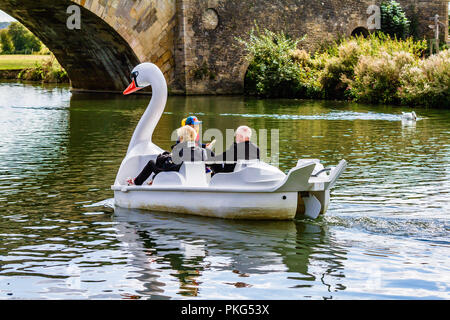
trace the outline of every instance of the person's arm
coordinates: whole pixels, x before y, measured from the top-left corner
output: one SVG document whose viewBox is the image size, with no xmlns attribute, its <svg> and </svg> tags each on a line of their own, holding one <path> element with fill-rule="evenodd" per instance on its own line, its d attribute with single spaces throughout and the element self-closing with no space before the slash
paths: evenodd
<svg viewBox="0 0 450 320">
<path fill-rule="evenodd" d="M 172 150 L 181 142 L 178 140 L 175 142 L 177 143 L 171 146 L 171 150 Z"/>
<path fill-rule="evenodd" d="M 233 144 L 233 145 L 221 154 L 214 157 L 208 160 L 208 161 L 217 162 L 236 161 L 237 161 L 236 156 L 237 158 L 236 151 L 236 143 Z M 230 155 L 234 156 L 233 157 L 232 159 L 227 159 L 228 156 L 232 157 Z"/>
</svg>

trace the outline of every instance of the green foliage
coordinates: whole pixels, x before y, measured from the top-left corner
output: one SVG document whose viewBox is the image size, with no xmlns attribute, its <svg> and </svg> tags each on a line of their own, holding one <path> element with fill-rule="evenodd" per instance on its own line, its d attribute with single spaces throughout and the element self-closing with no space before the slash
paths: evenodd
<svg viewBox="0 0 450 320">
<path fill-rule="evenodd" d="M 17 22 L 14 22 L 9 25 L 8 29 L 6 29 L 8 34 L 12 41 L 14 46 L 14 52 L 9 52 L 16 54 L 30 54 L 35 52 L 39 52 L 41 50 L 42 44 L 38 38 L 37 38 L 21 24 Z"/>
<path fill-rule="evenodd" d="M 355 68 L 363 57 L 379 57 L 385 54 L 391 55 L 397 52 L 404 52 L 409 54 L 413 57 L 418 58 L 426 51 L 427 45 L 426 40 L 415 41 L 411 38 L 403 40 L 397 39 L 381 33 L 371 34 L 366 38 L 362 36 L 358 36 L 353 38 L 343 39 L 329 46 L 326 50 L 321 53 L 316 54 L 316 59 L 320 59 L 325 62 L 323 69 L 319 71 L 319 81 L 323 90 L 326 98 L 338 99 L 351 98 L 348 88 L 348 79 L 352 79 L 355 75 Z"/>
<path fill-rule="evenodd" d="M 14 45 L 7 31 L 8 30 L 1 30 L 0 33 L 0 39 L 1 53 L 4 54 L 10 54 L 14 52 Z"/>
<path fill-rule="evenodd" d="M 347 80 L 349 93 L 353 100 L 372 103 L 382 103 L 386 104 L 399 103 L 400 101 L 397 94 L 400 87 L 400 74 L 405 70 L 412 67 L 416 63 L 418 59 L 411 54 L 403 51 L 391 53 L 384 52 L 377 56 L 362 56 L 355 68 L 354 77 Z"/>
<path fill-rule="evenodd" d="M 247 93 L 267 97 L 275 97 L 298 96 L 311 89 L 304 81 L 308 78 L 307 69 L 300 68 L 298 63 L 293 56 L 298 44 L 303 39 L 293 40 L 283 32 L 279 33 L 275 33 L 266 29 L 262 31 L 257 27 L 251 30 L 248 42 L 238 37 L 238 41 L 243 44 L 248 54 L 249 61 L 249 65 L 245 80 Z"/>
<path fill-rule="evenodd" d="M 334 50 L 334 48 L 330 48 L 329 52 L 333 54 L 325 53 L 324 57 L 326 61 L 323 69 L 319 73 L 319 82 L 324 90 L 326 98 L 336 98 L 341 99 L 345 97 L 346 85 L 343 79 L 349 78 L 353 76 L 355 66 L 358 61 L 360 54 L 357 41 L 350 41 L 342 44 Z"/>
<path fill-rule="evenodd" d="M 399 38 L 404 39 L 410 35 L 410 22 L 407 17 L 401 6 L 397 1 L 393 0 L 386 0 L 388 1 L 383 1 L 380 7 L 381 11 L 381 31 L 386 34 L 390 35 L 391 37 L 395 37 Z"/>
<path fill-rule="evenodd" d="M 246 93 L 263 97 L 311 98 L 346 99 L 371 103 L 416 104 L 435 106 L 448 106 L 450 67 L 449 50 L 444 51 L 439 55 L 424 59 L 427 48 L 427 40 L 402 39 L 381 33 L 370 34 L 367 38 L 361 36 L 338 40 L 312 55 L 304 50 L 296 49 L 300 40 L 294 40 L 282 33 L 277 34 L 267 30 L 260 32 L 257 28 L 252 31 L 248 40 L 237 39 L 245 46 L 248 53 L 249 65 L 245 80 Z"/>
<path fill-rule="evenodd" d="M 414 67 L 405 69 L 401 73 L 399 78 L 401 86 L 398 92 L 399 97 L 404 104 L 412 104 L 430 106 L 450 106 L 450 50 L 448 49 L 419 62 Z"/>
<path fill-rule="evenodd" d="M 47 83 L 57 83 L 70 82 L 66 71 L 61 67 L 53 55 L 51 59 L 45 62 L 41 63 L 40 62 L 35 64 L 35 67 L 22 70 L 17 77 L 21 80 L 36 81 L 41 81 Z"/>
<path fill-rule="evenodd" d="M 409 24 L 409 37 L 411 37 L 415 39 L 416 40 L 420 38 L 419 33 L 420 22 L 419 15 L 414 5 L 412 5 L 411 12 L 412 10 L 412 13 L 409 18 L 410 23 Z"/>
</svg>

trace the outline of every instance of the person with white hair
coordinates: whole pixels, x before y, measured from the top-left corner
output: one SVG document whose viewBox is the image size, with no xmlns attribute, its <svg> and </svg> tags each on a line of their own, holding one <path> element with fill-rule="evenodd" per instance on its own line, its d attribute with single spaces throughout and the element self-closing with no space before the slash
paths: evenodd
<svg viewBox="0 0 450 320">
<path fill-rule="evenodd" d="M 252 130 L 247 126 L 240 126 L 235 133 L 235 143 L 228 149 L 222 154 L 208 160 L 216 162 L 211 167 L 214 173 L 229 173 L 234 171 L 236 164 L 238 160 L 260 160 L 260 151 L 258 147 L 250 141 L 252 136 Z"/>
</svg>

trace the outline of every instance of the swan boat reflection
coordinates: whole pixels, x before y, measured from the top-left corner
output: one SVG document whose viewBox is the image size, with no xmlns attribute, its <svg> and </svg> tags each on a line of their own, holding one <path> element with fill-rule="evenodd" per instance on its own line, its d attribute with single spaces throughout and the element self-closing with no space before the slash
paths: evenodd
<svg viewBox="0 0 450 320">
<path fill-rule="evenodd" d="M 342 282 L 345 277 L 342 273 L 347 253 L 345 249 L 335 243 L 326 228 L 306 221 L 297 222 L 291 221 L 247 221 L 243 223 L 239 221 L 221 220 L 202 217 L 189 217 L 177 214 L 169 216 L 163 213 L 151 212 L 133 209 L 116 208 L 114 215 L 115 226 L 119 241 L 123 243 L 130 254 L 130 262 L 138 274 L 137 278 L 145 288 L 136 293 L 156 299 L 168 298 L 174 295 L 199 296 L 206 293 L 210 284 L 204 283 L 214 274 L 223 273 L 223 282 L 215 284 L 225 288 L 240 287 L 250 287 L 258 275 L 284 272 L 285 281 L 291 282 L 288 287 L 310 288 L 318 296 L 327 295 L 331 286 L 338 290 L 344 290 Z M 171 283 L 176 287 L 168 288 L 165 272 L 170 274 Z M 267 277 L 267 283 L 271 282 L 271 277 Z M 298 294 L 306 294 L 303 290 Z"/>
</svg>

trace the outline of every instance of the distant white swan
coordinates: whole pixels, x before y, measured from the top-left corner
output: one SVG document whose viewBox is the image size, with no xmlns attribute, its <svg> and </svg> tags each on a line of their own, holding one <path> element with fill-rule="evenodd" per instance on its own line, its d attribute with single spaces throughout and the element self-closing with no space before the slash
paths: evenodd
<svg viewBox="0 0 450 320">
<path fill-rule="evenodd" d="M 417 121 L 417 116 L 415 112 L 413 111 L 409 113 L 402 112 L 402 120 L 411 121 Z"/>
</svg>

